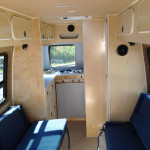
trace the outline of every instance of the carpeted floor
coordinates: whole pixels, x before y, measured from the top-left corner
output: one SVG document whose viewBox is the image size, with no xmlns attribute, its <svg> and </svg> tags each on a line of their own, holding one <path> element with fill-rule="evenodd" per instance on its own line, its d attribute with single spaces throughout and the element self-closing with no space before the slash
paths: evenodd
<svg viewBox="0 0 150 150">
<path fill-rule="evenodd" d="M 69 121 L 68 124 L 69 132 L 70 134 L 71 146 L 70 150 L 96 150 L 97 148 L 97 139 L 96 137 L 92 138 L 87 138 L 86 135 L 86 126 L 85 121 Z M 66 133 L 64 140 L 62 148 L 62 150 L 68 150 L 68 140 L 67 135 Z"/>
</svg>

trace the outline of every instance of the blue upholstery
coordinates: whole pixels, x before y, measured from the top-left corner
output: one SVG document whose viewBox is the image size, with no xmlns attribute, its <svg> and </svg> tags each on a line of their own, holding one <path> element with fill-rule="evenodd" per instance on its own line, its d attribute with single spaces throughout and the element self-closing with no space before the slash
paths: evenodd
<svg viewBox="0 0 150 150">
<path fill-rule="evenodd" d="M 27 123 L 27 119 L 25 122 L 25 118 L 22 116 L 21 109 L 23 108 L 15 106 L 17 107 L 13 107 L 1 116 L 0 117 L 0 150 L 11 150 L 15 148 L 15 147 L 18 143 L 21 138 L 22 138 L 26 131 L 28 126 Z"/>
<path fill-rule="evenodd" d="M 62 142 L 67 126 L 67 120 L 65 119 L 53 119 L 55 120 L 44 121 L 40 121 L 36 122 L 30 127 L 28 131 L 23 138 L 19 144 L 17 145 L 16 150 L 34 150 L 32 149 L 41 150 L 59 150 L 61 147 Z"/>
<path fill-rule="evenodd" d="M 150 94 L 147 94 L 141 93 L 140 97 L 138 101 L 131 117 L 130 120 L 132 124 L 142 141 L 146 148 L 146 149 L 150 150 Z"/>
<path fill-rule="evenodd" d="M 131 122 L 125 123 L 107 122 L 106 121 L 105 130 L 105 134 L 107 150 L 150 150 L 150 94 L 142 93 L 141 92 L 139 99 L 131 116 L 130 121 Z"/>
<path fill-rule="evenodd" d="M 140 139 L 135 130 L 132 126 L 130 122 L 123 123 L 111 122 L 106 122 L 105 128 L 105 132 L 106 144 L 107 150 L 146 150 L 143 144 Z"/>
</svg>

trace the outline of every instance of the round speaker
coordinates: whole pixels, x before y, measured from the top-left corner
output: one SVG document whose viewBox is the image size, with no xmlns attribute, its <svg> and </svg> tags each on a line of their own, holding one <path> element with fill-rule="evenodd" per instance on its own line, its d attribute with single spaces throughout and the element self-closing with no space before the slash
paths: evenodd
<svg viewBox="0 0 150 150">
<path fill-rule="evenodd" d="M 117 54 L 121 56 L 125 56 L 128 52 L 128 47 L 125 45 L 121 45 L 119 46 L 118 46 L 117 50 Z"/>
<path fill-rule="evenodd" d="M 68 31 L 71 32 L 73 32 L 75 29 L 74 25 L 69 25 L 68 27 Z"/>
</svg>

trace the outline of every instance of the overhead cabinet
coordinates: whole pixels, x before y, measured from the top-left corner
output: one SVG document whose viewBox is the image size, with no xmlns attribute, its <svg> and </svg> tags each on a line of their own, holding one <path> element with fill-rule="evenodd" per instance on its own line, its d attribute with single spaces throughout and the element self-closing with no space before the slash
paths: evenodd
<svg viewBox="0 0 150 150">
<path fill-rule="evenodd" d="M 12 23 L 13 35 L 15 39 L 32 39 L 33 34 L 32 21 L 33 20 L 21 18 L 16 16 L 13 16 L 12 19 Z"/>
<path fill-rule="evenodd" d="M 142 0 L 139 4 L 137 12 L 137 31 L 140 32 L 150 32 L 150 0 Z"/>
<path fill-rule="evenodd" d="M 4 13 L 0 12 L 0 40 L 7 40 L 11 38 L 11 29 L 10 22 L 8 16 Z"/>
<path fill-rule="evenodd" d="M 132 33 L 133 23 L 133 9 L 128 9 L 128 10 L 117 16 L 117 34 L 131 34 Z"/>
<path fill-rule="evenodd" d="M 47 24 L 40 23 L 40 27 L 41 35 L 41 39 L 42 39 L 45 40 L 43 39 L 47 40 L 48 38 L 47 28 Z"/>
<path fill-rule="evenodd" d="M 48 33 L 48 38 L 49 40 L 53 40 L 54 38 L 54 27 L 50 26 L 49 25 L 47 29 Z"/>
</svg>

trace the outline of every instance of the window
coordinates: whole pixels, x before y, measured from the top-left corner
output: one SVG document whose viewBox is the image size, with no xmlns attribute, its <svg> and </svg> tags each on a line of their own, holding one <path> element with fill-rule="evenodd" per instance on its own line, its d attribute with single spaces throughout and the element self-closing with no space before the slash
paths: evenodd
<svg viewBox="0 0 150 150">
<path fill-rule="evenodd" d="M 7 54 L 1 54 L 0 57 L 0 104 L 6 100 L 7 96 L 7 62 L 8 58 Z"/>
<path fill-rule="evenodd" d="M 49 54 L 50 62 L 51 66 L 55 68 L 56 67 L 71 67 L 76 65 L 75 58 L 75 46 L 73 45 L 52 45 L 54 46 L 50 46 L 49 49 Z"/>
</svg>

